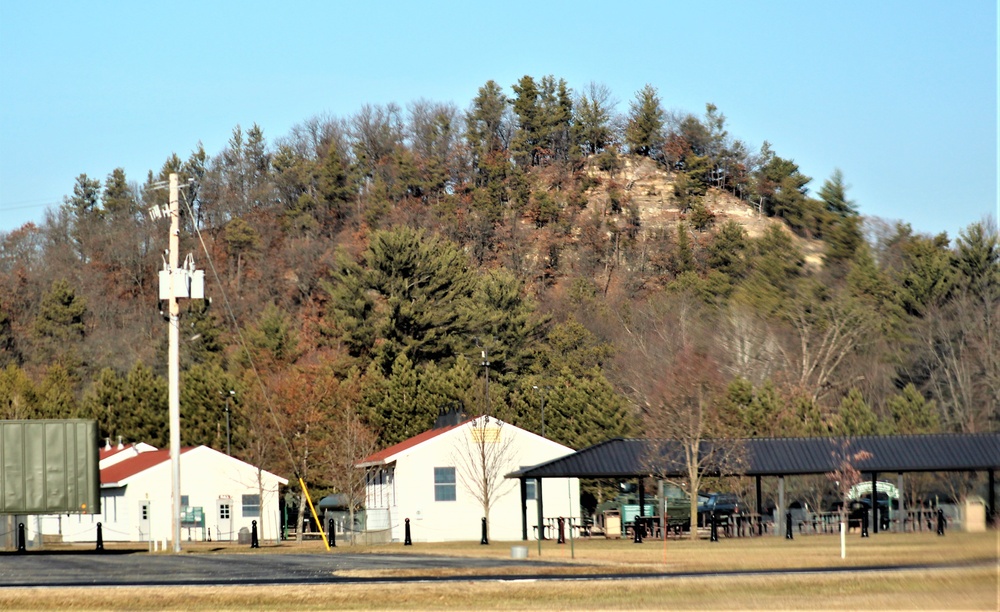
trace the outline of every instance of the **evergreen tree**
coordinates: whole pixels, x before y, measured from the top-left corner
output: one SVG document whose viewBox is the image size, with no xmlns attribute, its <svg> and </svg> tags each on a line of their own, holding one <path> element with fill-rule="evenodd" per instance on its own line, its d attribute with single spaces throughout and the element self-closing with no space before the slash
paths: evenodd
<svg viewBox="0 0 1000 612">
<path fill-rule="evenodd" d="M 134 219 L 139 213 L 139 204 L 133 189 L 128 184 L 124 169 L 120 167 L 113 170 L 106 179 L 102 197 L 102 207 L 104 215 L 112 224 L 118 222 Z"/>
<path fill-rule="evenodd" d="M 100 181 L 96 179 L 90 179 L 85 173 L 78 176 L 74 185 L 72 196 L 65 197 L 63 208 L 77 220 L 82 220 L 101 213 L 99 206 L 101 187 Z"/>
<path fill-rule="evenodd" d="M 914 385 L 910 382 L 900 393 L 889 398 L 887 403 L 889 412 L 893 419 L 895 431 L 901 434 L 913 434 L 936 433 L 940 431 L 940 425 L 934 401 L 928 401 L 919 393 Z"/>
<path fill-rule="evenodd" d="M 1000 235 L 995 228 L 988 228 L 985 223 L 973 223 L 961 232 L 956 244 L 955 266 L 962 275 L 962 284 L 966 287 L 978 298 L 990 301 L 996 300 L 1000 294 Z"/>
<path fill-rule="evenodd" d="M 13 364 L 9 364 L 0 371 L 0 419 L 22 419 L 37 418 L 39 414 L 39 401 L 35 387 L 31 380 L 22 368 Z"/>
<path fill-rule="evenodd" d="M 663 132 L 665 113 L 662 109 L 657 91 L 653 86 L 647 84 L 643 89 L 637 92 L 635 100 L 631 103 L 625 130 L 625 141 L 632 153 L 642 156 L 658 158 L 664 138 Z"/>
<path fill-rule="evenodd" d="M 544 120 L 543 111 L 540 105 L 540 94 L 533 78 L 526 75 L 511 87 L 516 95 L 512 102 L 514 112 L 518 119 L 518 128 L 511 143 L 511 150 L 515 158 L 521 165 L 536 165 L 540 162 L 542 155 L 542 142 L 544 135 Z"/>
<path fill-rule="evenodd" d="M 11 320 L 4 306 L 2 300 L 0 300 L 0 368 L 20 361 L 19 352 L 11 324 Z"/>
<path fill-rule="evenodd" d="M 824 203 L 827 211 L 839 217 L 853 217 L 858 215 L 857 206 L 855 202 L 848 199 L 846 193 L 849 188 L 845 183 L 842 171 L 836 168 L 830 178 L 825 181 L 818 193 L 819 197 Z"/>
<path fill-rule="evenodd" d="M 130 400 L 126 378 L 120 375 L 111 368 L 103 368 L 98 375 L 97 379 L 85 397 L 81 409 L 81 417 L 93 419 L 97 421 L 100 439 L 115 440 L 119 434 L 126 438 L 126 433 L 120 430 L 123 410 L 127 410 Z"/>
<path fill-rule="evenodd" d="M 38 340 L 44 358 L 60 363 L 70 371 L 74 371 L 82 362 L 77 348 L 85 335 L 86 328 L 84 320 L 87 313 L 87 304 L 85 299 L 77 294 L 66 280 L 56 280 L 43 296 L 33 327 L 34 335 Z"/>
<path fill-rule="evenodd" d="M 63 365 L 55 363 L 50 366 L 38 387 L 38 411 L 41 418 L 54 419 L 68 419 L 77 417 L 78 407 L 75 391 L 75 385 L 71 375 Z"/>
<path fill-rule="evenodd" d="M 879 435 L 887 432 L 888 428 L 883 425 L 856 388 L 852 388 L 848 394 L 842 400 L 838 410 L 836 431 L 837 435 L 852 436 L 858 436 Z"/>
<path fill-rule="evenodd" d="M 219 366 L 212 364 L 198 364 L 186 369 L 182 375 L 180 396 L 181 442 L 183 446 L 207 445 L 221 451 L 226 450 L 225 423 L 225 409 L 228 393 L 233 387 L 234 383 Z"/>
<path fill-rule="evenodd" d="M 167 381 L 160 377 L 155 376 L 151 369 L 138 362 L 127 375 L 127 400 L 118 414 L 118 421 L 114 427 L 125 442 L 144 442 L 163 449 L 169 444 L 168 414 L 168 398 Z"/>
<path fill-rule="evenodd" d="M 609 89 L 605 86 L 591 82 L 585 89 L 574 106 L 574 127 L 576 131 L 578 140 L 585 154 L 595 155 L 601 152 L 614 143 L 614 135 L 612 126 L 613 110 L 617 103 L 613 98 Z"/>
<path fill-rule="evenodd" d="M 723 273 L 735 281 L 741 279 L 748 273 L 748 255 L 749 245 L 745 227 L 734 220 L 724 222 L 707 248 L 708 254 L 708 264 L 711 268 Z"/>
<path fill-rule="evenodd" d="M 375 233 L 362 257 L 362 265 L 345 262 L 330 283 L 323 285 L 332 297 L 330 318 L 344 335 L 356 355 L 371 354 L 387 375 L 398 355 L 405 353 L 414 364 L 443 360 L 448 364 L 468 346 L 471 340 L 481 329 L 481 320 L 472 307 L 477 280 L 464 253 L 452 243 L 421 231 L 402 227 L 393 231 Z M 375 338 L 384 339 L 376 345 Z"/>
</svg>

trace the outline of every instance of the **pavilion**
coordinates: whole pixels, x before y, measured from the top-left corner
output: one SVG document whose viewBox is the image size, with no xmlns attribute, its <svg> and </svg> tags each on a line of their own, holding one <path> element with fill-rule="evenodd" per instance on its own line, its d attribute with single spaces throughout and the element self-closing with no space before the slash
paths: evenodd
<svg viewBox="0 0 1000 612">
<path fill-rule="evenodd" d="M 699 455 L 706 458 L 703 472 L 709 476 L 751 476 L 755 478 L 757 515 L 762 515 L 761 477 L 778 477 L 780 507 L 784 510 L 784 476 L 828 474 L 838 469 L 846 457 L 853 457 L 863 450 L 867 456 L 851 463 L 861 473 L 870 474 L 873 492 L 878 474 L 897 474 L 899 491 L 903 491 L 903 474 L 922 472 L 988 472 L 987 518 L 991 523 L 996 515 L 995 471 L 1000 467 L 1000 433 L 979 434 L 932 434 L 891 436 L 756 438 L 701 441 Z M 639 479 L 640 509 L 644 506 L 642 481 L 646 478 L 681 478 L 687 476 L 682 447 L 678 441 L 615 438 L 554 460 L 510 473 L 506 477 L 520 480 L 522 525 L 522 538 L 526 540 L 528 531 L 526 495 L 526 481 L 534 478 L 539 494 L 545 478 Z M 537 503 L 538 523 L 543 523 L 543 506 Z"/>
</svg>

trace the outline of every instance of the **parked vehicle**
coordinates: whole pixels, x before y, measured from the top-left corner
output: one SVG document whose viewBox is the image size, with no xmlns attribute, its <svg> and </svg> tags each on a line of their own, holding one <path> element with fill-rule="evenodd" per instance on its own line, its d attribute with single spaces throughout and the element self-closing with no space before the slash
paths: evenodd
<svg viewBox="0 0 1000 612">
<path fill-rule="evenodd" d="M 701 501 L 698 506 L 698 523 L 703 526 L 707 525 L 713 512 L 717 519 L 722 518 L 728 522 L 728 518 L 746 512 L 747 507 L 737 495 L 729 493 L 709 493 L 703 503 Z"/>
<path fill-rule="evenodd" d="M 662 501 L 655 495 L 645 496 L 644 505 L 641 515 L 647 519 L 647 525 L 661 525 L 662 519 L 659 515 L 661 508 L 666 516 L 667 529 L 671 531 L 690 530 L 690 499 L 683 490 L 672 486 L 666 486 Z M 598 528 L 606 530 L 605 515 L 612 514 L 619 517 L 621 527 L 626 528 L 633 524 L 639 515 L 639 494 L 630 488 L 614 499 L 601 503 L 596 508 L 595 517 Z"/>
</svg>

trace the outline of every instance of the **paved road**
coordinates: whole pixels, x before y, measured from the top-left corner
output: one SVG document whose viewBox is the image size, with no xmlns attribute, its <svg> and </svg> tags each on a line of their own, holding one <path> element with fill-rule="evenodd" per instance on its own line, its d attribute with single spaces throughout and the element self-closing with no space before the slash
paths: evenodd
<svg viewBox="0 0 1000 612">
<path fill-rule="evenodd" d="M 402 554 L 198 554 L 173 555 L 169 554 L 117 553 L 110 552 L 100 553 L 36 553 L 0 555 L 0 587 L 47 586 L 196 585 L 200 584 L 231 585 L 370 581 L 374 579 L 355 579 L 336 576 L 336 572 L 348 570 L 405 570 L 476 569 L 477 573 L 494 568 L 523 567 L 528 576 L 541 566 L 560 567 L 564 563 L 491 559 L 478 559 Z M 389 577 L 375 580 L 394 580 Z"/>
</svg>

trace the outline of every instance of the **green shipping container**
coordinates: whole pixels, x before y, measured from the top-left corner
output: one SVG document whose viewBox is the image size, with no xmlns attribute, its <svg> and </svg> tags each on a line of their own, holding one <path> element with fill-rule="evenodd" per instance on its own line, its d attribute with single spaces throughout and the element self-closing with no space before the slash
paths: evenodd
<svg viewBox="0 0 1000 612">
<path fill-rule="evenodd" d="M 0 456 L 3 470 L 0 474 L 0 514 L 46 514 L 69 513 L 100 514 L 99 440 L 96 420 L 69 419 L 65 420 L 0 420 Z"/>
</svg>

